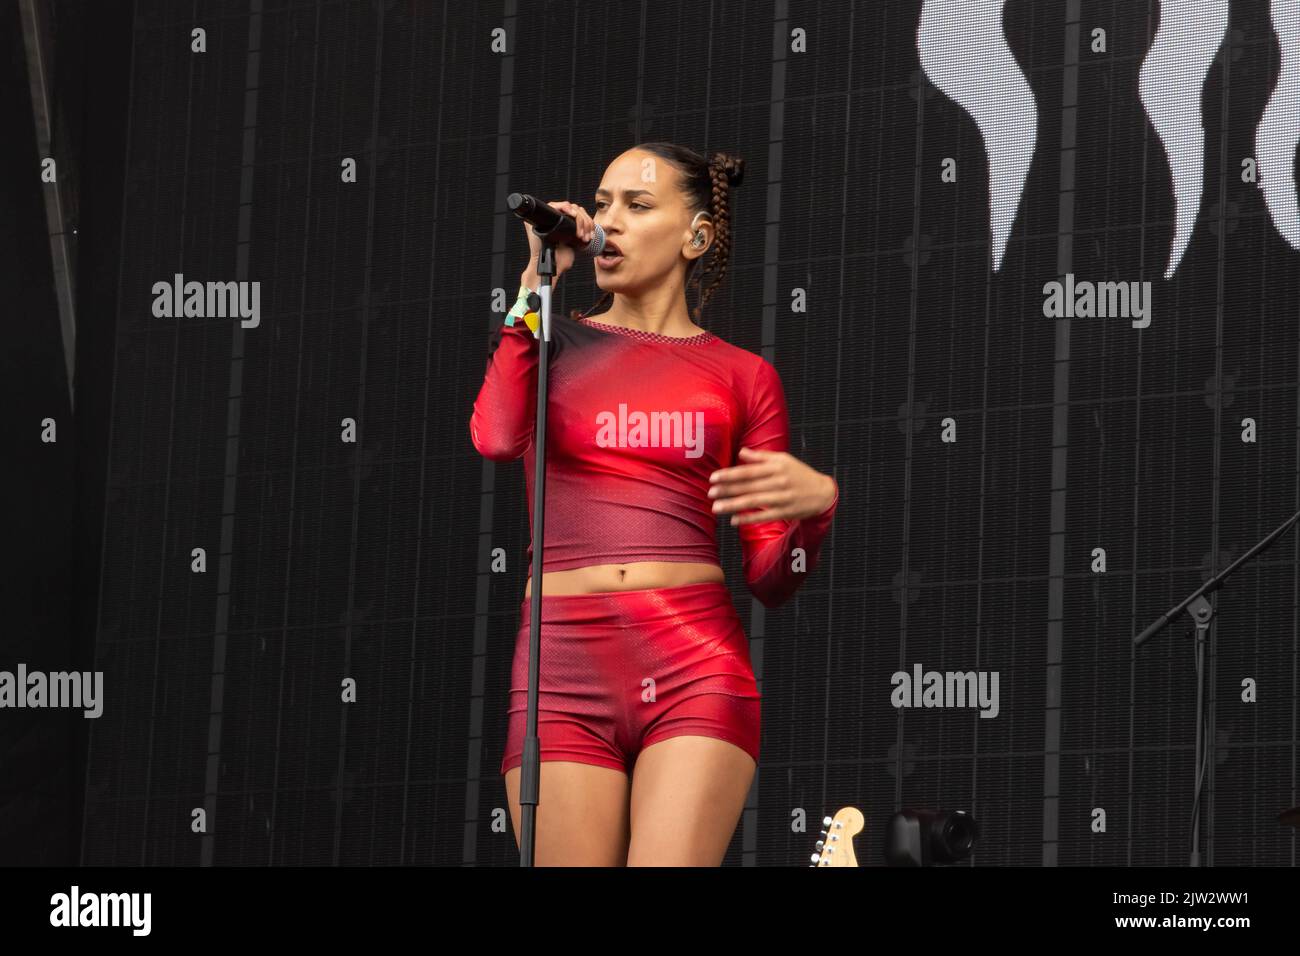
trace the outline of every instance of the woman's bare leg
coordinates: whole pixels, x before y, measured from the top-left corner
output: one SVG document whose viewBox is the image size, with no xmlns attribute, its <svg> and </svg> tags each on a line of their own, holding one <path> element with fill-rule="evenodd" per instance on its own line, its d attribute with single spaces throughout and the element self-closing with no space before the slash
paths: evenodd
<svg viewBox="0 0 1300 956">
<path fill-rule="evenodd" d="M 535 866 L 622 866 L 626 864 L 629 839 L 629 781 L 627 775 L 615 769 L 575 762 L 543 760 L 540 765 L 539 799 L 535 819 Z M 516 846 L 520 843 L 521 813 L 519 794 L 521 768 L 515 766 L 504 775 Z"/>
<path fill-rule="evenodd" d="M 631 837 L 627 858 L 628 866 L 719 866 L 736 828 L 756 770 L 755 761 L 745 750 L 724 740 L 700 736 L 683 735 L 654 742 L 640 752 L 633 770 L 630 813 Z"/>
</svg>

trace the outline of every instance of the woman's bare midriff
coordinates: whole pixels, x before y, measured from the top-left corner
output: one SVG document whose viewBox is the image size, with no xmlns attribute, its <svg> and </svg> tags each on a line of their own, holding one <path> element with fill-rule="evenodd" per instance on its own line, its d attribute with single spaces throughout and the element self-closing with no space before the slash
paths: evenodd
<svg viewBox="0 0 1300 956">
<path fill-rule="evenodd" d="M 595 565 L 574 569 L 543 573 L 543 597 L 549 595 L 584 594 L 624 590 L 634 590 L 676 587 L 710 581 L 725 582 L 723 570 L 717 564 L 652 561 Z M 525 599 L 532 597 L 531 573 L 525 588 Z"/>
</svg>

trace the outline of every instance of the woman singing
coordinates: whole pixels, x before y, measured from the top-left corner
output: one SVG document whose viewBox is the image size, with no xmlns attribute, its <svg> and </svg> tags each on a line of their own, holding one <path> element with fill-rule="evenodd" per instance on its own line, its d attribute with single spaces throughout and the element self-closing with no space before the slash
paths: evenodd
<svg viewBox="0 0 1300 956">
<path fill-rule="evenodd" d="M 741 539 L 746 586 L 768 608 L 785 602 L 814 568 L 838 502 L 837 482 L 788 454 L 788 413 L 781 380 L 771 363 L 692 324 L 726 274 L 730 247 L 730 186 L 741 184 L 744 160 L 717 152 L 709 162 L 693 150 L 668 143 L 645 143 L 622 154 L 607 168 L 595 198 L 595 218 L 574 202 L 549 203 L 575 220 L 582 240 L 602 226 L 610 255 L 595 259 L 596 281 L 605 294 L 591 311 L 551 322 L 539 708 L 541 767 L 535 858 L 537 865 L 720 865 L 757 769 L 760 737 L 760 700 L 745 634 L 718 561 L 717 517 L 728 514 Z M 538 345 L 518 306 L 492 333 L 489 362 L 470 422 L 472 442 L 482 455 L 501 462 L 523 457 L 531 525 Z M 532 575 L 521 604 L 512 671 L 508 729 L 502 766 L 517 841 L 520 826 L 519 781 L 525 722 Z M 535 263 L 541 242 L 526 225 L 531 253 L 520 295 L 539 286 Z M 575 261 L 572 247 L 556 248 L 556 280 Z M 685 289 L 695 278 L 699 305 L 688 313 Z M 711 248 L 708 289 L 695 268 Z"/>
</svg>

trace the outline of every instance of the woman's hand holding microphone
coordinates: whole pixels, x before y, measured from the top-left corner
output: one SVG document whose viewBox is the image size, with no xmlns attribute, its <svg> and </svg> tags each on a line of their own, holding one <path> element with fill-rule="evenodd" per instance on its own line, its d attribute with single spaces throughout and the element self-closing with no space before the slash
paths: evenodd
<svg viewBox="0 0 1300 956">
<path fill-rule="evenodd" d="M 594 235 L 595 227 L 593 219 L 580 205 L 565 201 L 550 201 L 548 205 L 573 219 L 576 225 L 576 233 L 581 240 L 588 241 Z M 543 241 L 535 234 L 533 228 L 528 222 L 523 223 L 530 249 L 530 259 L 527 267 L 521 276 L 521 283 L 531 289 L 536 290 L 540 284 L 540 277 L 537 272 L 537 262 Z M 561 242 L 555 249 L 555 274 L 552 278 L 553 289 L 563 273 L 571 267 L 576 257 L 576 248 Z"/>
</svg>

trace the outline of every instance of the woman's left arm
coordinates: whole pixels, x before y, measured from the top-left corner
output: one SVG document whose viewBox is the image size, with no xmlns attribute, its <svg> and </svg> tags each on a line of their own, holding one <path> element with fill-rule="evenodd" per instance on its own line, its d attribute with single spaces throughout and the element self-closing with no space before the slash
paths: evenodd
<svg viewBox="0 0 1300 956">
<path fill-rule="evenodd" d="M 748 403 L 748 414 L 735 465 L 712 473 L 710 493 L 715 514 L 732 514 L 731 524 L 739 528 L 744 556 L 744 571 L 749 589 L 765 606 L 776 607 L 788 600 L 816 566 L 823 540 L 828 535 L 839 498 L 839 487 L 833 476 L 816 471 L 789 453 L 788 409 L 779 375 L 770 363 L 760 358 Z"/>
</svg>

